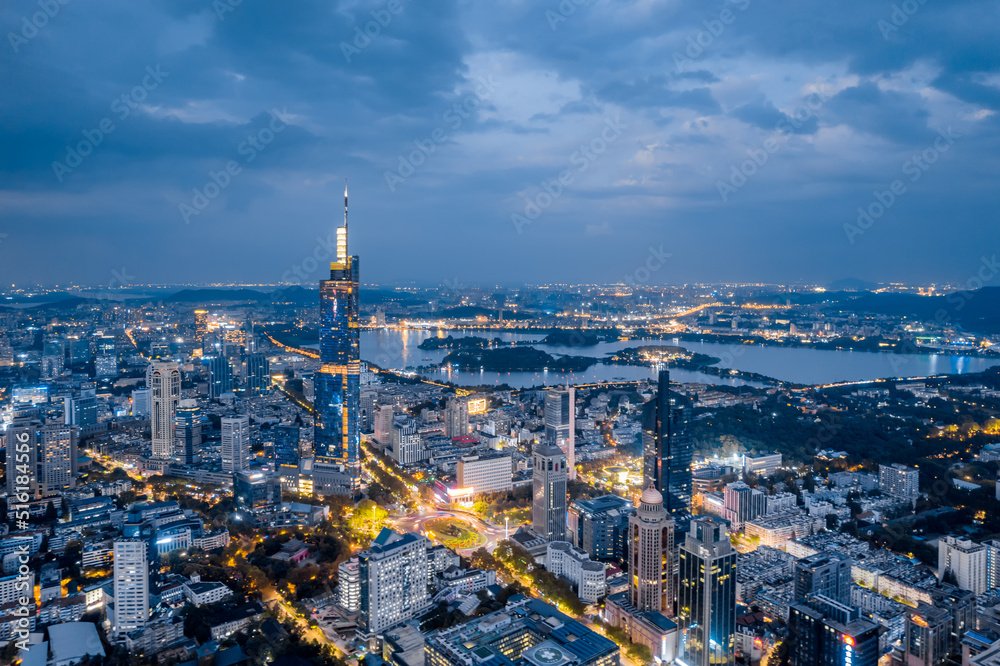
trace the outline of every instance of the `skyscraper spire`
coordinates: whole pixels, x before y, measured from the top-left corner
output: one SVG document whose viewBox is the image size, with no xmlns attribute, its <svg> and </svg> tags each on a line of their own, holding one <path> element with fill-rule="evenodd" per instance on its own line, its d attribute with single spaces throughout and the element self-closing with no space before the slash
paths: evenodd
<svg viewBox="0 0 1000 666">
<path fill-rule="evenodd" d="M 348 198 L 347 181 L 345 177 L 344 210 L 344 223 L 343 227 L 337 229 L 336 235 L 337 239 L 337 262 L 341 264 L 346 264 L 348 253 L 347 241 L 348 221 Z"/>
</svg>

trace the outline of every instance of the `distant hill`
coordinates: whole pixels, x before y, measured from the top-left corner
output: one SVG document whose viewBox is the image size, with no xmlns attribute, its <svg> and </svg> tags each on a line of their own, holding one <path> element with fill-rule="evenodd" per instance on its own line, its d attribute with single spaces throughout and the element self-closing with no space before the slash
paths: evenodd
<svg viewBox="0 0 1000 666">
<path fill-rule="evenodd" d="M 836 292 L 841 291 L 873 291 L 878 288 L 877 284 L 856 278 L 843 278 L 832 282 L 827 286 L 827 290 Z"/>
<path fill-rule="evenodd" d="M 952 292 L 946 295 L 929 297 L 910 294 L 877 293 L 863 292 L 859 294 L 840 293 L 833 296 L 827 308 L 847 312 L 881 314 L 892 316 L 907 316 L 926 321 L 960 324 L 965 330 L 982 333 L 1000 333 L 1000 287 L 985 287 L 975 291 Z"/>
</svg>

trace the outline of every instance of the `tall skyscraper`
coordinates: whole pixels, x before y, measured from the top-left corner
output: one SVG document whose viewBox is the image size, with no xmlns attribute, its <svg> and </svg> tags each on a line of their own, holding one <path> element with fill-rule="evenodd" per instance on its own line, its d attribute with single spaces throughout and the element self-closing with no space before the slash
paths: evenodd
<svg viewBox="0 0 1000 666">
<path fill-rule="evenodd" d="M 692 470 L 693 448 L 687 426 L 688 411 L 682 403 L 683 399 L 669 390 L 669 370 L 660 370 L 658 378 L 658 390 L 653 400 L 644 406 L 643 425 L 644 483 L 652 482 L 655 488 L 663 495 L 666 508 L 676 520 L 685 522 L 691 516 L 692 490 Z"/>
<path fill-rule="evenodd" d="M 550 446 L 557 446 L 566 454 L 568 471 L 568 477 L 571 481 L 576 478 L 575 461 L 575 388 L 568 386 L 564 389 L 552 389 L 546 393 L 544 403 L 545 443 Z"/>
<path fill-rule="evenodd" d="M 64 401 L 65 424 L 84 428 L 96 426 L 98 422 L 96 388 L 92 382 L 86 382 L 81 386 L 80 395 L 72 398 L 67 397 Z"/>
<path fill-rule="evenodd" d="M 469 424 L 468 401 L 466 398 L 458 397 L 452 397 L 447 403 L 445 413 L 445 433 L 447 437 L 454 438 L 465 436 L 469 434 Z"/>
<path fill-rule="evenodd" d="M 411 533 L 401 534 L 385 528 L 373 541 L 370 549 L 359 554 L 360 602 L 359 629 L 367 635 L 376 635 L 423 613 L 429 608 L 431 601 L 428 589 L 429 568 L 428 561 L 428 551 L 430 544 L 424 536 Z"/>
<path fill-rule="evenodd" d="M 144 389 L 137 389 L 133 391 L 131 395 L 132 405 L 132 416 L 138 418 L 146 417 L 150 416 L 151 410 L 151 392 L 149 388 Z"/>
<path fill-rule="evenodd" d="M 879 662 L 879 624 L 861 616 L 858 609 L 835 601 L 821 595 L 808 595 L 804 602 L 791 605 L 789 615 L 789 661 L 792 666 L 876 666 Z"/>
<path fill-rule="evenodd" d="M 745 523 L 765 514 L 767 509 L 767 494 L 742 482 L 734 482 L 727 485 L 724 490 L 724 506 L 723 517 L 730 522 L 732 530 L 741 531 Z"/>
<path fill-rule="evenodd" d="M 348 256 L 348 217 L 347 190 L 345 186 L 344 226 L 337 229 L 337 257 L 330 267 L 330 280 L 320 281 L 320 369 L 315 376 L 315 409 L 314 446 L 316 463 L 343 465 L 350 480 L 350 493 L 356 496 L 360 491 L 360 350 L 359 307 L 359 256 Z"/>
<path fill-rule="evenodd" d="M 206 358 L 202 362 L 207 366 L 209 373 L 209 398 L 217 398 L 223 394 L 232 392 L 233 388 L 233 379 L 232 368 L 228 358 L 222 353 Z"/>
<path fill-rule="evenodd" d="M 120 635 L 143 627 L 149 618 L 149 601 L 150 591 L 146 541 L 140 538 L 116 538 L 113 545 L 114 599 L 114 634 Z"/>
<path fill-rule="evenodd" d="M 176 412 L 175 421 L 175 458 L 186 464 L 192 464 L 197 456 L 202 440 L 201 414 L 196 400 L 186 399 L 179 402 Z"/>
<path fill-rule="evenodd" d="M 938 575 L 942 582 L 947 574 L 954 575 L 956 584 L 960 589 L 969 590 L 978 595 L 983 593 L 988 589 L 990 562 L 989 546 L 971 541 L 951 536 L 941 537 L 938 543 Z"/>
<path fill-rule="evenodd" d="M 629 519 L 629 586 L 632 605 L 640 611 L 657 611 L 673 618 L 675 597 L 674 582 L 674 522 L 665 509 L 661 493 L 650 486 L 642 492 L 639 509 Z"/>
<path fill-rule="evenodd" d="M 6 464 L 6 486 L 9 497 L 21 494 L 18 489 L 25 489 L 31 499 L 37 499 L 42 496 L 39 468 L 38 431 L 41 424 L 28 418 L 16 419 L 7 429 L 5 436 Z"/>
<path fill-rule="evenodd" d="M 77 468 L 77 431 L 74 427 L 56 423 L 43 425 L 39 430 L 37 436 L 39 471 L 39 489 L 43 496 L 55 495 L 74 487 Z"/>
<path fill-rule="evenodd" d="M 245 416 L 228 417 L 221 419 L 221 447 L 222 471 L 232 473 L 249 470 L 249 459 L 250 431 L 249 416 Z"/>
<path fill-rule="evenodd" d="M 557 447 L 539 443 L 533 453 L 533 483 L 532 528 L 535 533 L 549 541 L 561 541 L 566 539 L 567 521 L 567 466 L 565 454 Z"/>
<path fill-rule="evenodd" d="M 56 337 L 44 339 L 41 363 L 41 375 L 42 379 L 51 379 L 60 376 L 63 372 L 65 368 L 65 344 L 63 339 Z"/>
<path fill-rule="evenodd" d="M 276 467 L 298 467 L 300 460 L 300 427 L 290 424 L 281 424 L 271 428 L 271 432 L 273 439 L 274 462 Z"/>
<path fill-rule="evenodd" d="M 821 552 L 815 555 L 798 560 L 794 564 L 794 600 L 801 603 L 810 595 L 819 595 L 841 604 L 850 604 L 851 573 L 852 561 L 847 555 L 830 552 Z"/>
<path fill-rule="evenodd" d="M 180 399 L 181 385 L 181 376 L 179 364 L 171 362 L 152 362 L 147 369 L 147 386 L 150 391 L 150 402 L 152 441 L 152 453 L 155 458 L 167 459 L 172 456 L 175 442 L 174 425 L 177 405 Z"/>
<path fill-rule="evenodd" d="M 680 651 L 682 662 L 687 666 L 724 666 L 735 664 L 735 653 L 736 553 L 731 544 L 727 528 L 721 521 L 709 518 L 699 518 L 691 521 L 690 530 L 679 552 L 678 625 L 682 633 Z"/>
<path fill-rule="evenodd" d="M 194 311 L 195 329 L 195 339 L 200 343 L 203 341 L 208 330 L 208 319 L 209 311 L 200 309 Z"/>
<path fill-rule="evenodd" d="M 270 385 L 270 370 L 269 361 L 266 354 L 258 352 L 251 353 L 246 356 L 246 366 L 245 385 L 247 394 L 258 394 L 267 390 Z"/>
</svg>

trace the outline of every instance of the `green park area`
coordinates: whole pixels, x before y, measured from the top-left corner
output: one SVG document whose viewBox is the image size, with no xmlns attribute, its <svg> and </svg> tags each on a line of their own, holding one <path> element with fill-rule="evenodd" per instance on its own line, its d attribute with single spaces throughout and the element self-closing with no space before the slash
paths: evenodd
<svg viewBox="0 0 1000 666">
<path fill-rule="evenodd" d="M 478 533 L 466 522 L 456 518 L 445 517 L 428 520 L 424 525 L 424 529 L 447 547 L 453 549 L 466 549 L 478 547 L 486 543 L 486 539 Z"/>
</svg>

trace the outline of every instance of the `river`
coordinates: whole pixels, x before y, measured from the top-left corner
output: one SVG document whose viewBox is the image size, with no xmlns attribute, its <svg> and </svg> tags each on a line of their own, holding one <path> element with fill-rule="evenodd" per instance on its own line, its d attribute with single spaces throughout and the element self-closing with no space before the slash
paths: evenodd
<svg viewBox="0 0 1000 666">
<path fill-rule="evenodd" d="M 998 359 L 937 354 L 896 354 L 758 345 L 737 345 L 676 339 L 618 341 L 601 343 L 588 347 L 564 347 L 537 343 L 545 335 L 498 332 L 474 332 L 412 329 L 408 330 L 365 330 L 361 332 L 361 358 L 382 367 L 403 370 L 440 363 L 450 350 L 422 350 L 417 347 L 425 338 L 472 335 L 506 341 L 535 342 L 534 346 L 551 354 L 569 354 L 602 358 L 621 349 L 649 344 L 678 345 L 693 351 L 720 358 L 719 366 L 753 372 L 787 381 L 811 385 L 847 381 L 862 381 L 888 377 L 916 377 L 940 374 L 962 374 L 982 371 L 1000 363 Z M 547 372 L 460 372 L 448 369 L 422 373 L 429 377 L 465 385 L 507 385 L 517 388 L 541 385 L 584 384 L 605 381 L 650 379 L 656 375 L 652 367 L 601 364 L 577 373 Z M 680 382 L 697 382 L 735 386 L 756 384 L 735 378 L 724 378 L 700 372 L 673 368 L 670 379 Z"/>
</svg>

